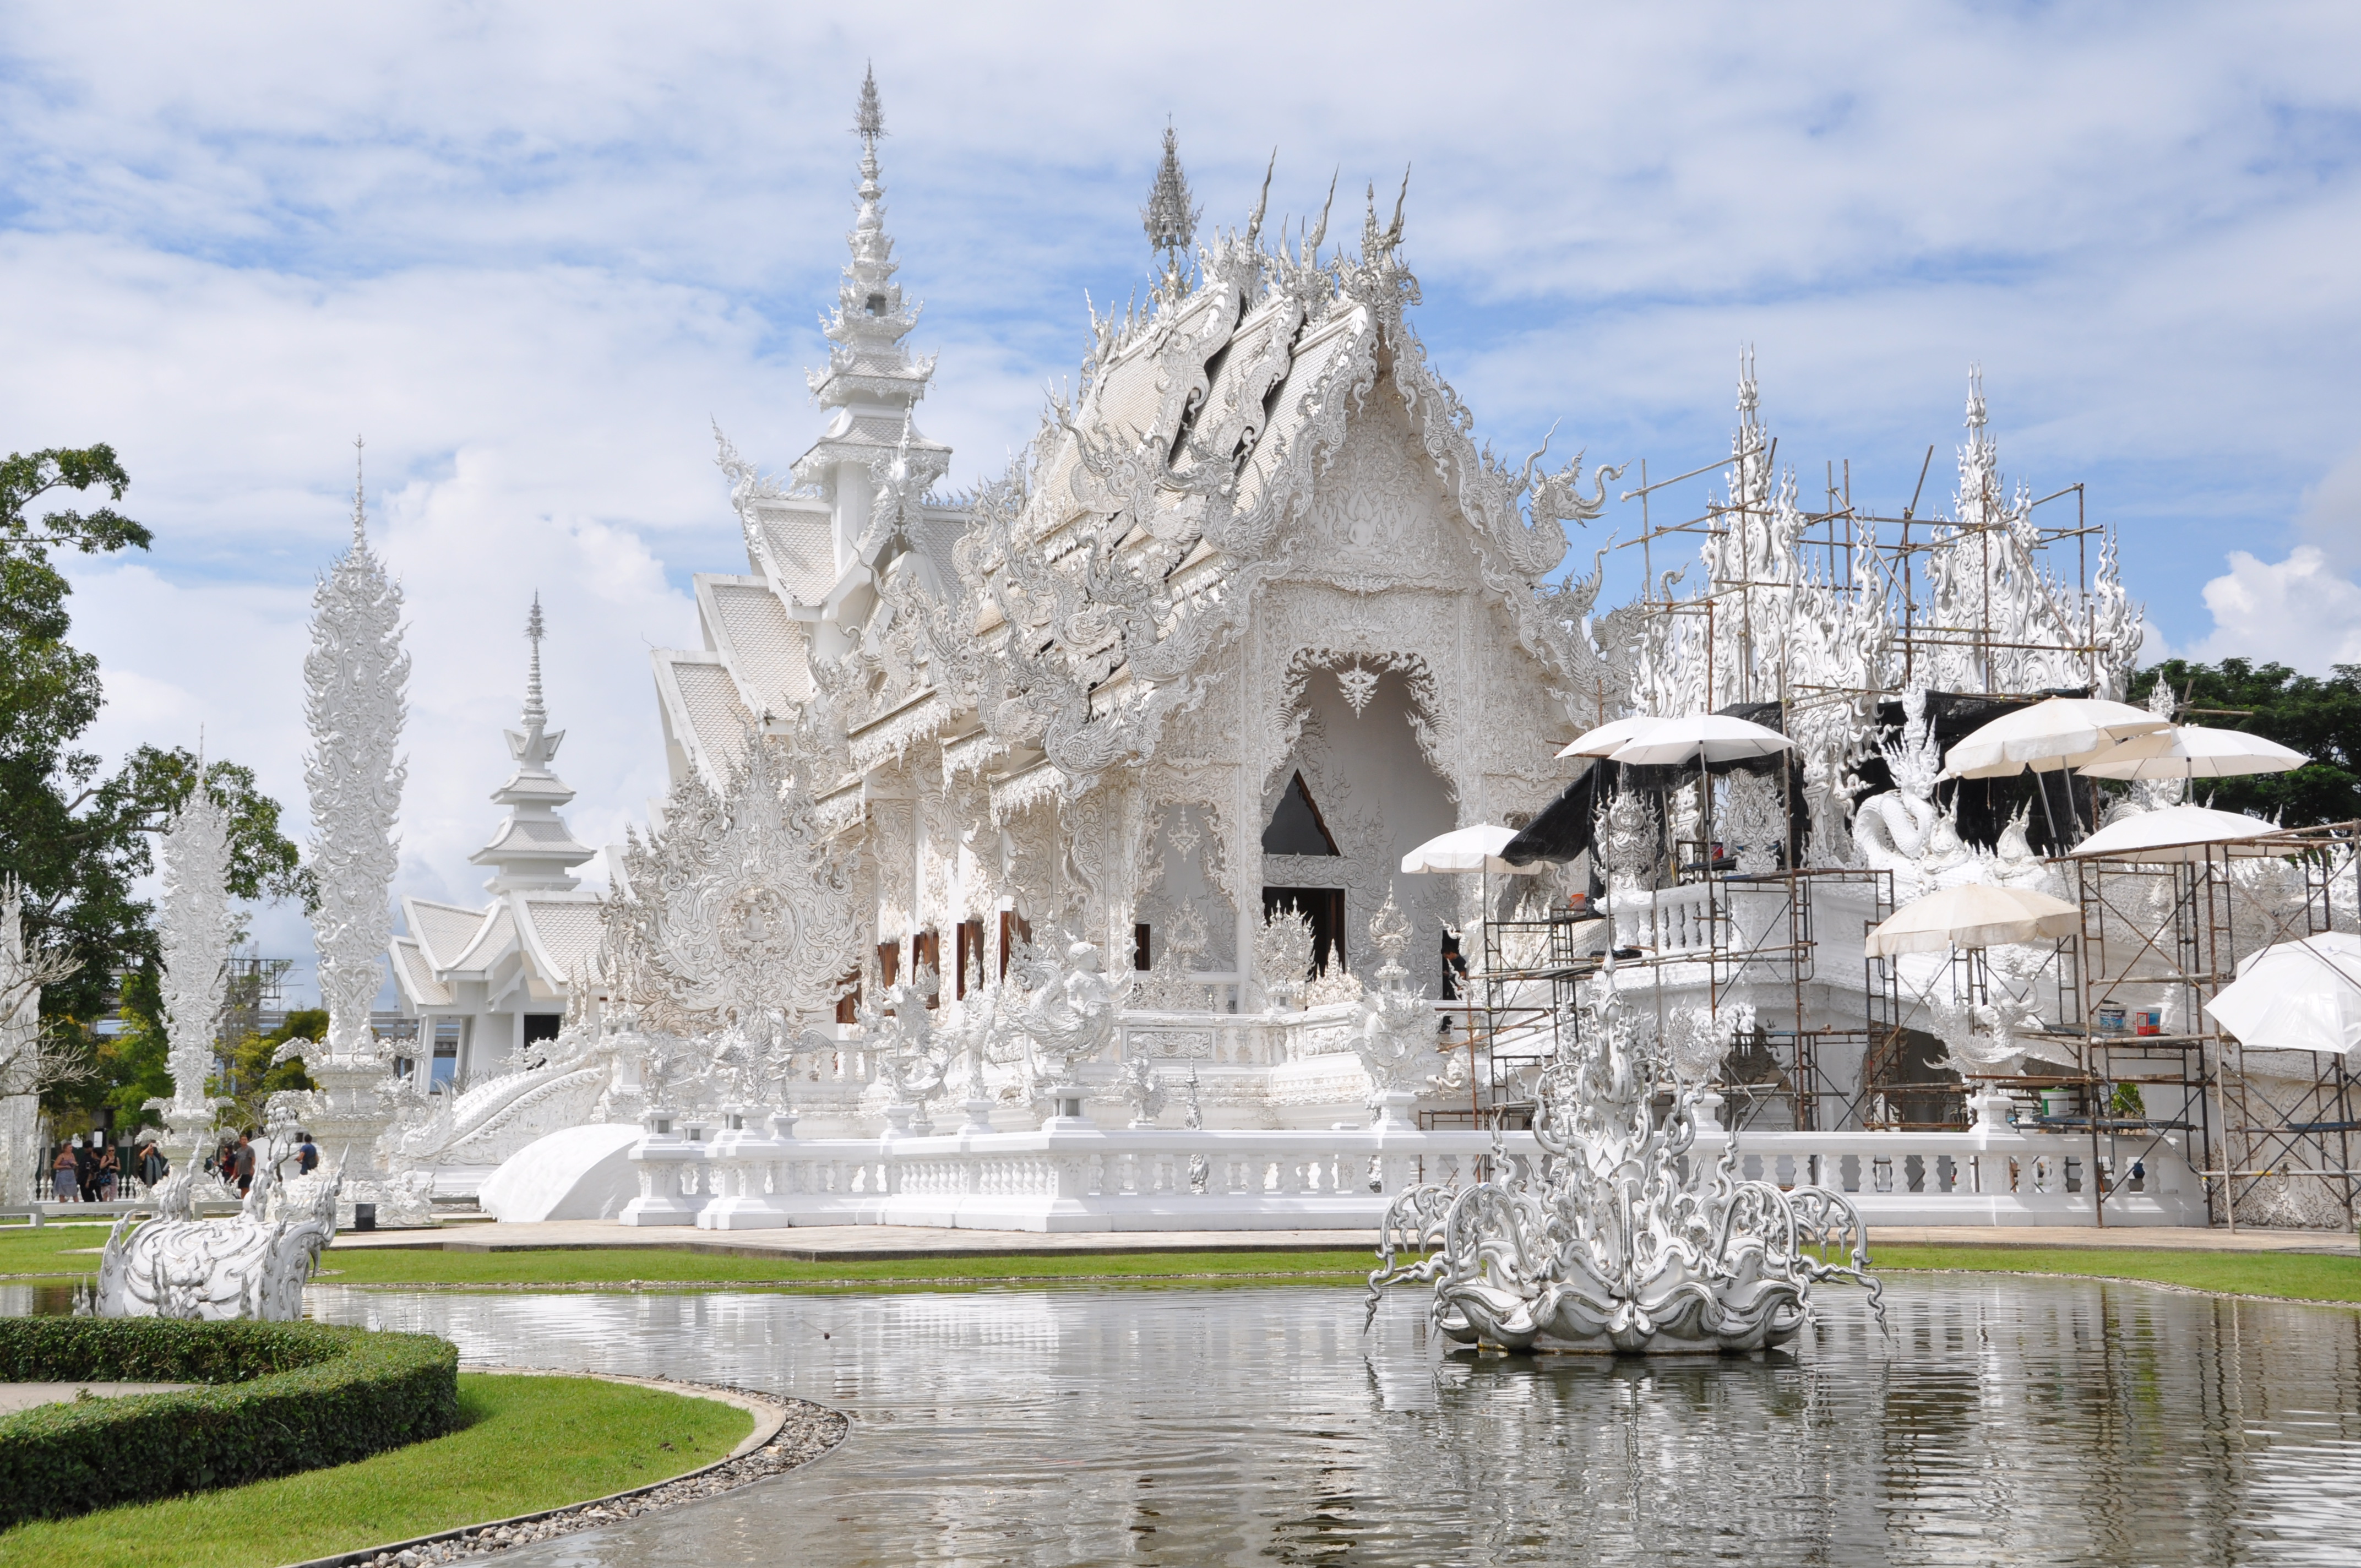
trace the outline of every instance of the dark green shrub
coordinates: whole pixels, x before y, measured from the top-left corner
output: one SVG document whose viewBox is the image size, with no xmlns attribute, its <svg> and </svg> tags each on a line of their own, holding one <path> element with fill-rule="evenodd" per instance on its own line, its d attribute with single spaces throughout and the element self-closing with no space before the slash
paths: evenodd
<svg viewBox="0 0 2361 1568">
<path fill-rule="evenodd" d="M 346 1463 L 453 1431 L 457 1421 L 456 1347 L 439 1338 L 304 1323 L 225 1322 L 42 1317 L 0 1319 L 0 1380 L 200 1382 L 213 1387 L 43 1406 L 0 1420 L 0 1528 L 33 1518 L 66 1517 L 116 1504 L 151 1500 Z"/>
</svg>

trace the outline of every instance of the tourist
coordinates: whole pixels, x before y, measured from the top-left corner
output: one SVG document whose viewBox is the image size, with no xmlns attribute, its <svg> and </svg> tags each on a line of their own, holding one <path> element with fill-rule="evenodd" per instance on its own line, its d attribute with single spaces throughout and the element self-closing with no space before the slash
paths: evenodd
<svg viewBox="0 0 2361 1568">
<path fill-rule="evenodd" d="M 115 1146 L 110 1143 L 103 1146 L 97 1164 L 94 1179 L 95 1200 L 101 1202 L 111 1202 L 115 1200 L 121 1167 L 121 1162 Z"/>
<path fill-rule="evenodd" d="M 152 1190 L 163 1180 L 169 1172 L 169 1164 L 163 1153 L 159 1140 L 151 1139 L 142 1146 L 138 1162 L 139 1179 L 146 1188 Z"/>
<path fill-rule="evenodd" d="M 55 1201 L 61 1204 L 79 1201 L 78 1165 L 73 1146 L 60 1143 L 53 1166 L 53 1189 Z"/>
<path fill-rule="evenodd" d="M 319 1159 L 318 1151 L 308 1133 L 299 1130 L 297 1154 L 300 1174 L 308 1174 L 317 1167 Z"/>
<path fill-rule="evenodd" d="M 242 1132 L 238 1135 L 233 1159 L 236 1183 L 240 1195 L 247 1194 L 252 1185 L 255 1172 L 255 1152 L 251 1145 L 250 1134 Z"/>
<path fill-rule="evenodd" d="M 96 1169 L 96 1146 L 97 1135 L 93 1134 L 87 1143 L 82 1135 L 75 1135 L 73 1138 L 78 1190 L 81 1202 L 93 1201 Z"/>
</svg>

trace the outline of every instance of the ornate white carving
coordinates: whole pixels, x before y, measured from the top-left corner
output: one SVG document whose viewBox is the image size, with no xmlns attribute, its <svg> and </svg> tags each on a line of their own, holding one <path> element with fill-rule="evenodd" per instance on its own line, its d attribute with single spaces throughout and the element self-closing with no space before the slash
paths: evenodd
<svg viewBox="0 0 2361 1568">
<path fill-rule="evenodd" d="M 174 1141 L 194 1146 L 213 1127 L 215 1107 L 228 1102 L 207 1096 L 207 1080 L 214 1072 L 216 1027 L 225 998 L 234 931 L 226 884 L 229 863 L 226 818 L 202 780 L 202 762 L 198 780 L 182 806 L 174 814 L 159 846 L 164 889 L 161 929 L 162 999 L 168 1027 L 167 1060 L 175 1091 L 170 1099 L 150 1099 L 147 1108 L 159 1110 Z"/>
<path fill-rule="evenodd" d="M 1025 1000 L 1011 1003 L 1010 1025 L 1028 1045 L 1044 1087 L 1074 1083 L 1085 1064 L 1099 1058 L 1115 1038 L 1120 1002 L 1104 972 L 1097 946 L 1079 940 L 1068 945 L 1063 963 L 1049 957 L 1027 955 L 1012 965 L 1009 977 Z"/>
<path fill-rule="evenodd" d="M 1119 1087 L 1123 1097 L 1132 1109 L 1131 1126 L 1153 1128 L 1168 1100 L 1164 1081 L 1146 1056 L 1132 1056 L 1126 1059 L 1119 1079 Z"/>
<path fill-rule="evenodd" d="M 1867 1273 L 1866 1232 L 1850 1201 L 1828 1189 L 1740 1179 L 1736 1136 L 1729 1136 L 1717 1165 L 1695 1155 L 1703 1088 L 1673 1073 L 1666 1052 L 1600 987 L 1542 1076 L 1534 1135 L 1543 1157 L 1532 1169 L 1495 1167 L 1491 1179 L 1460 1190 L 1427 1185 L 1401 1194 L 1389 1209 L 1384 1234 L 1385 1266 L 1371 1274 L 1371 1318 L 1383 1288 L 1402 1282 L 1431 1285 L 1434 1326 L 1455 1343 L 1526 1349 L 1547 1345 L 1620 1354 L 1755 1350 L 1785 1343 L 1806 1324 L 1813 1287 L 1835 1277 L 1862 1284 L 1882 1318 L 1878 1281 Z M 1848 1262 L 1824 1265 L 1814 1252 L 1833 1245 Z M 1396 1254 L 1409 1247 L 1429 1255 L 1398 1265 Z"/>
<path fill-rule="evenodd" d="M 1257 931 L 1255 946 L 1255 978 L 1269 1010 L 1292 1010 L 1301 1000 L 1311 975 L 1315 939 L 1309 916 L 1300 909 L 1286 907 L 1270 912 Z"/>
<path fill-rule="evenodd" d="M 645 1027 L 684 1035 L 717 1031 L 733 1023 L 784 1043 L 831 1008 L 864 954 L 852 907 L 850 867 L 818 831 L 809 791 L 788 740 L 752 736 L 720 795 L 691 774 L 671 792 L 663 830 L 626 837 L 626 885 L 603 905 L 609 965 Z"/>
<path fill-rule="evenodd" d="M 319 890 L 313 922 L 322 998 L 330 1016 L 327 1040 L 291 1045 L 317 1087 L 302 1105 L 302 1117 L 350 1172 L 344 1184 L 344 1214 L 357 1202 L 373 1202 L 381 1226 L 432 1223 L 425 1183 L 388 1179 L 381 1141 L 396 1113 L 391 1097 L 391 1062 L 371 1031 L 369 1017 L 391 931 L 390 884 L 398 864 L 397 822 L 406 767 L 397 757 L 411 662 L 402 648 L 401 593 L 367 543 L 364 497 L 357 477 L 351 544 L 315 589 L 311 649 L 305 660 L 306 715 L 312 742 L 305 771 L 313 828 L 310 861 Z"/>
<path fill-rule="evenodd" d="M 192 1180 L 201 1165 L 202 1139 L 192 1139 L 188 1156 L 158 1192 L 155 1218 L 123 1215 L 108 1236 L 100 1267 L 97 1310 L 102 1318 L 156 1317 L 213 1321 L 236 1319 L 292 1321 L 302 1314 L 302 1291 L 324 1247 L 335 1233 L 341 1177 L 305 1180 L 301 1190 L 280 1186 L 276 1168 L 291 1149 L 268 1135 L 258 1149 L 256 1178 L 238 1216 L 207 1220 L 196 1218 Z"/>
<path fill-rule="evenodd" d="M 1415 1095 L 1404 1092 L 1417 1076 L 1420 1064 L 1433 1049 L 1437 1034 L 1435 1014 L 1422 988 L 1406 990 L 1407 972 L 1400 960 L 1411 933 L 1411 925 L 1389 896 L 1370 923 L 1371 940 L 1383 958 L 1375 989 L 1363 992 L 1352 1044 L 1369 1081 L 1369 1105 L 1379 1112 L 1378 1125 L 1401 1124 L 1399 1113 Z"/>
</svg>

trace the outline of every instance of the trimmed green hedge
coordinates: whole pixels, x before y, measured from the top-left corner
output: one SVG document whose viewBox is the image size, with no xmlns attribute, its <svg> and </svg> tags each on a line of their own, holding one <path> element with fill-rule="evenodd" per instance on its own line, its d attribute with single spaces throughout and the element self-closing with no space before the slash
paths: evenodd
<svg viewBox="0 0 2361 1568">
<path fill-rule="evenodd" d="M 27 1519 L 67 1517 L 117 1504 L 152 1500 L 350 1462 L 394 1447 L 443 1435 L 457 1426 L 457 1349 L 440 1338 L 305 1323 L 36 1317 L 0 1319 L 0 1380 L 200 1382 L 219 1387 L 48 1405 L 0 1419 L 0 1529 Z"/>
</svg>

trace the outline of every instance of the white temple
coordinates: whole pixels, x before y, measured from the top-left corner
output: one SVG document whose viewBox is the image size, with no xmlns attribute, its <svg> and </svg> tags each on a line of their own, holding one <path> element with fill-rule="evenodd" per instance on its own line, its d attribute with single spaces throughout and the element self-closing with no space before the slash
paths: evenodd
<svg viewBox="0 0 2361 1568">
<path fill-rule="evenodd" d="M 410 933 L 392 947 L 405 1008 L 457 1036 L 453 1065 L 474 1087 L 404 1113 L 401 1159 L 511 1218 L 596 1215 L 725 1228 L 828 1219 L 1035 1226 L 1374 1224 L 1395 1192 L 1473 1172 L 1532 1113 L 1561 1030 L 1611 993 L 1698 1093 L 1703 1139 L 1749 1128 L 1752 1178 L 1838 1185 L 1873 1220 L 2086 1223 L 2091 1170 L 2105 1168 L 2115 1215 L 2158 1223 L 2202 1213 L 2195 1078 L 2157 1078 L 2136 1149 L 2029 1132 L 2040 1064 L 2088 1058 L 2090 979 L 2061 945 L 1882 961 L 1863 934 L 1916 894 L 1971 882 L 2073 894 L 2057 851 L 2093 821 L 2177 799 L 2158 786 L 2103 799 L 2075 780 L 1939 783 L 1947 749 L 1984 720 L 2059 691 L 2119 698 L 2143 635 L 2103 527 L 2039 522 L 2031 493 L 2004 483 L 1974 381 L 1949 516 L 1805 504 L 1761 419 L 1751 360 L 1720 487 L 1691 522 L 1648 532 L 1642 598 L 1597 612 L 1604 568 L 1564 576 L 1569 524 L 1596 519 L 1622 469 L 1498 458 L 1410 330 L 1403 200 L 1367 203 L 1356 249 L 1328 245 L 1328 213 L 1269 241 L 1264 205 L 1203 245 L 1171 135 L 1144 217 L 1162 273 L 1146 307 L 1099 318 L 1077 385 L 1005 476 L 965 496 L 936 494 L 951 455 L 916 424 L 937 365 L 917 356 L 885 217 L 874 81 L 862 86 L 857 218 L 814 392 L 827 424 L 778 479 L 716 437 L 746 547 L 745 570 L 695 577 L 702 647 L 653 654 L 672 791 L 616 856 L 610 897 L 578 893 L 535 663 L 482 910 L 406 900 Z M 1560 760 L 1566 742 L 1607 719 L 1740 715 L 1784 734 L 1775 762 L 1686 772 Z M 1517 828 L 1516 875 L 1410 874 L 1403 857 L 1443 833 Z M 1473 970 L 1450 1000 L 1449 952 Z"/>
</svg>

